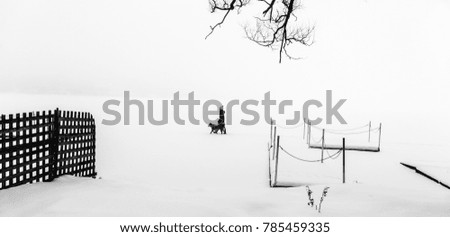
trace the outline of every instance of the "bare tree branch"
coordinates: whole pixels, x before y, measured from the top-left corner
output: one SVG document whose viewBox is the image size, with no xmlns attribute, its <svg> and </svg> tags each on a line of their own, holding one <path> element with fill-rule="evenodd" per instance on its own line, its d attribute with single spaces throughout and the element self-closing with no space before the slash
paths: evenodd
<svg viewBox="0 0 450 237">
<path fill-rule="evenodd" d="M 211 29 L 210 33 L 204 38 L 207 39 L 214 31 L 217 27 L 222 25 L 225 21 L 230 12 L 236 9 L 238 10 L 249 3 L 250 0 L 221 0 L 220 2 L 216 0 L 209 0 L 210 8 L 211 13 L 213 13 L 217 10 L 221 11 L 225 11 L 225 13 L 221 21 L 216 24 L 215 25 L 210 27 Z"/>
<path fill-rule="evenodd" d="M 295 14 L 301 7 L 299 0 L 256 0 L 267 6 L 260 16 L 256 16 L 256 27 L 244 27 L 245 32 L 248 39 L 262 46 L 278 50 L 279 62 L 281 63 L 283 55 L 290 59 L 299 59 L 299 57 L 294 57 L 289 54 L 288 50 L 288 46 L 294 43 L 298 43 L 309 47 L 313 42 L 313 37 L 314 27 L 302 27 L 293 25 L 299 20 Z M 235 9 L 239 9 L 248 4 L 249 0 L 244 1 L 232 0 L 228 1 L 224 0 L 218 4 L 216 0 L 210 0 L 211 11 L 213 14 L 216 10 L 225 11 L 225 13 L 221 21 L 212 27 L 211 26 L 211 31 L 207 36 L 211 35 L 216 28 L 224 23 L 229 13 Z"/>
</svg>

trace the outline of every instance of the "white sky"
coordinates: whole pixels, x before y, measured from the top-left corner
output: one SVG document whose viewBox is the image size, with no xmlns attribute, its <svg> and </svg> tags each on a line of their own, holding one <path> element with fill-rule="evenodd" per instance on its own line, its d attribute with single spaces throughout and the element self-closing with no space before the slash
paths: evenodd
<svg viewBox="0 0 450 237">
<path fill-rule="evenodd" d="M 124 90 L 131 90 L 134 95 L 153 97 L 169 96 L 178 91 L 186 93 L 192 91 L 209 98 L 262 98 L 264 92 L 271 90 L 275 97 L 292 99 L 323 98 L 326 89 L 333 89 L 336 97 L 348 99 L 347 109 L 369 113 L 366 117 L 389 113 L 407 113 L 411 116 L 425 112 L 426 116 L 443 115 L 448 118 L 448 94 L 450 71 L 450 2 L 445 0 L 422 1 L 354 0 L 339 1 L 325 0 L 303 0 L 304 10 L 301 14 L 305 21 L 316 25 L 316 43 L 311 47 L 300 50 L 305 59 L 297 61 L 284 60 L 283 64 L 278 64 L 277 53 L 269 49 L 260 47 L 245 39 L 242 25 L 246 24 L 246 10 L 238 17 L 234 15 L 207 40 L 203 39 L 220 16 L 209 14 L 207 0 L 196 1 L 176 0 L 170 1 L 122 0 L 0 0 L 0 92 L 42 93 L 46 94 L 121 95 Z"/>
</svg>

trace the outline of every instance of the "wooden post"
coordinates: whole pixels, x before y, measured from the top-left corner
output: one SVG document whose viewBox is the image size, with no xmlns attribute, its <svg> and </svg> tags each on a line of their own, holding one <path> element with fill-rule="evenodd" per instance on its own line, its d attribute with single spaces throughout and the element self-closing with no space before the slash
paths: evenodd
<svg viewBox="0 0 450 237">
<path fill-rule="evenodd" d="M 379 136 L 378 147 L 378 151 L 380 151 L 381 139 L 381 133 L 382 123 L 380 123 L 379 130 Z"/>
<path fill-rule="evenodd" d="M 280 136 L 277 136 L 277 142 L 276 151 L 275 166 L 274 179 L 273 186 L 276 186 L 277 184 L 278 165 L 279 157 L 280 138 Z"/>
<path fill-rule="evenodd" d="M 268 146 L 268 160 L 269 174 L 268 172 L 269 176 L 269 186 L 272 187 L 272 183 L 271 170 L 271 164 L 270 153 L 270 149 L 271 145 L 269 141 Z"/>
<path fill-rule="evenodd" d="M 272 160 L 275 158 L 276 151 L 275 147 L 276 145 L 276 141 L 275 141 L 277 134 L 277 128 L 278 127 L 274 126 L 273 142 L 273 148 L 274 146 Z"/>
<path fill-rule="evenodd" d="M 306 120 L 306 142 L 309 146 L 309 122 L 310 121 Z"/>
<path fill-rule="evenodd" d="M 311 140 L 312 134 L 311 135 L 312 129 L 311 130 L 312 125 L 310 120 L 309 123 L 309 135 L 310 133 L 309 138 L 309 146 L 311 144 Z"/>
<path fill-rule="evenodd" d="M 15 134 L 14 139 L 15 143 L 17 147 L 20 147 L 20 141 L 22 137 L 21 134 L 21 130 L 20 121 L 21 121 L 25 120 L 22 118 L 20 113 L 16 113 L 15 120 L 16 118 L 15 125 Z M 10 166 L 14 165 L 13 164 L 12 160 L 10 160 Z M 13 171 L 13 170 L 11 170 L 10 173 L 11 176 Z M 20 181 L 19 180 L 17 177 L 16 182 Z M 10 147 L 12 145 L 14 145 L 10 143 Z M 35 165 L 39 166 L 39 163 Z M 17 184 L 13 184 L 15 186 L 17 186 Z M 16 161 L 19 162 L 20 160 L 20 159 Z M 14 181 L 12 180 L 10 180 L 10 182 Z M 22 141 L 25 142 L 25 139 Z M 12 135 L 11 138 L 13 138 Z M 16 153 L 19 154 L 19 152 Z M 10 183 L 11 186 L 12 183 Z M 15 159 L 17 159 L 16 157 Z"/>
<path fill-rule="evenodd" d="M 322 144 L 321 159 L 321 163 L 323 163 L 324 153 L 324 143 L 325 133 L 325 129 L 323 129 L 322 134 Z"/>
<path fill-rule="evenodd" d="M 5 169 L 6 164 L 5 153 L 4 155 L 2 151 L 0 161 L 2 167 L 0 171 L 1 171 L 2 177 L 0 180 L 2 185 L 1 189 L 5 189 L 6 183 L 6 167 Z M 1 139 L 1 147 L 0 151 L 5 150 L 5 138 L 6 138 L 4 130 L 5 130 L 5 123 L 6 117 L 5 115 L 1 115 L 0 125 Z"/>
<path fill-rule="evenodd" d="M 52 135 L 52 139 L 50 151 L 50 157 L 51 155 L 50 162 L 50 171 L 49 180 L 47 181 L 52 181 L 56 178 L 57 174 L 57 164 L 59 144 L 59 122 L 60 112 L 58 108 L 54 111 L 53 118 L 53 123 L 52 130 L 53 128 Z"/>
<path fill-rule="evenodd" d="M 305 131 L 306 125 L 305 120 L 304 118 L 303 125 L 303 140 L 305 140 Z"/>
<path fill-rule="evenodd" d="M 89 118 L 91 122 L 92 140 L 93 145 L 92 148 L 92 174 L 95 179 L 97 177 L 96 166 L 96 129 L 95 120 L 92 114 L 89 114 Z"/>
<path fill-rule="evenodd" d="M 343 156 L 343 182 L 345 185 L 346 177 L 346 173 L 345 166 L 346 168 L 345 157 L 345 138 L 343 138 L 343 145 L 342 150 L 343 148 L 342 152 Z"/>
<path fill-rule="evenodd" d="M 369 129 L 368 140 L 370 143 L 371 137 L 371 120 L 369 123 Z"/>
<path fill-rule="evenodd" d="M 12 141 L 14 133 L 12 132 L 14 131 L 13 126 L 13 121 L 14 119 L 13 114 L 9 114 L 8 119 L 8 127 L 9 131 L 6 134 L 6 139 L 8 143 L 9 141 L 9 146 L 12 147 Z M 5 180 L 5 187 L 7 188 L 12 187 L 12 181 L 10 178 L 9 180 Z M 9 169 L 9 179 L 11 175 L 12 177 L 12 171 L 11 167 L 12 165 L 12 161 L 8 161 L 9 165 L 8 169 Z M 11 150 L 7 152 L 9 153 L 3 153 L 3 157 L 6 157 L 8 154 L 10 158 L 11 157 L 13 152 Z M 5 178 L 7 178 L 6 175 L 6 171 L 5 174 Z M 4 164 L 6 165 L 6 164 L 6 159 Z M 6 168 L 6 166 L 5 165 L 5 170 Z M 6 183 L 7 182 L 9 183 Z"/>
<path fill-rule="evenodd" d="M 311 124 L 309 120 L 308 121 L 308 147 L 310 147 L 311 135 Z"/>
<path fill-rule="evenodd" d="M 270 132 L 270 141 L 269 139 L 270 143 L 270 146 L 274 145 L 272 143 L 273 138 L 272 140 L 273 132 L 273 120 L 271 117 Z"/>
</svg>

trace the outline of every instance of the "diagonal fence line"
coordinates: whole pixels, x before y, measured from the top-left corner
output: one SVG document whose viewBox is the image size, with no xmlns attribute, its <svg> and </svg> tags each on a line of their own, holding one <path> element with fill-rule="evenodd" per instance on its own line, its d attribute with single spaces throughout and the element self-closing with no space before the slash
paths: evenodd
<svg viewBox="0 0 450 237">
<path fill-rule="evenodd" d="M 380 126 L 373 128 L 369 129 L 371 130 L 356 131 L 370 126 L 370 123 L 367 124 L 359 127 L 358 127 L 346 129 L 328 129 L 321 127 L 313 125 L 311 125 L 311 127 L 317 130 L 321 130 L 319 131 L 325 130 L 326 133 L 334 134 L 347 135 L 352 135 L 361 134 L 379 131 L 381 128 Z"/>
<path fill-rule="evenodd" d="M 312 127 L 319 130 L 323 130 L 323 129 L 336 132 L 340 132 L 351 131 L 362 129 L 369 126 L 370 124 L 371 123 L 367 123 L 367 124 L 357 127 L 345 129 L 325 129 L 325 128 L 313 125 L 310 126 Z"/>
<path fill-rule="evenodd" d="M 295 129 L 305 124 L 301 122 L 295 125 L 288 125 L 274 124 L 276 126 L 283 129 Z"/>
<path fill-rule="evenodd" d="M 326 134 L 327 133 L 333 134 L 346 135 L 352 135 L 363 134 L 371 132 L 379 131 L 380 129 L 380 127 L 376 127 L 376 128 L 371 129 L 367 131 L 352 132 L 348 132 L 342 131 L 344 132 L 339 132 L 334 130 L 330 130 L 332 131 L 325 129 Z"/>
</svg>

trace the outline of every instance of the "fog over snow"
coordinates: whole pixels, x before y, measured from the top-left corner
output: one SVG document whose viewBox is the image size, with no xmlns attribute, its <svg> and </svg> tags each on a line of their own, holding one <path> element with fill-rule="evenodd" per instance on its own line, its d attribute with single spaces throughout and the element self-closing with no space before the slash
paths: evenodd
<svg viewBox="0 0 450 237">
<path fill-rule="evenodd" d="M 93 113 L 97 122 L 97 166 L 100 180 L 63 177 L 54 182 L 27 185 L 0 192 L 0 215 L 5 216 L 234 216 L 310 216 L 319 214 L 307 205 L 305 185 L 310 185 L 318 196 L 325 186 L 331 187 L 322 214 L 332 216 L 448 216 L 450 212 L 449 191 L 401 166 L 400 161 L 415 164 L 445 180 L 450 180 L 450 162 L 447 150 L 450 143 L 449 109 L 450 47 L 450 2 L 443 0 L 424 1 L 350 0 L 304 0 L 298 16 L 305 24 L 315 25 L 315 43 L 310 47 L 293 47 L 293 53 L 304 59 L 278 61 L 278 52 L 257 45 L 246 39 L 243 26 L 252 23 L 250 6 L 239 14 L 231 14 L 226 23 L 205 40 L 211 26 L 220 20 L 220 14 L 209 14 L 207 1 L 83 0 L 79 1 L 33 0 L 0 1 L 0 113 L 4 114 L 53 109 L 79 110 Z M 109 118 L 102 110 L 103 101 L 114 98 L 122 100 L 125 89 L 139 99 L 170 99 L 177 90 L 185 99 L 192 90 L 200 100 L 218 99 L 225 103 L 232 99 L 261 99 L 268 90 L 275 100 L 290 99 L 298 106 L 308 99 L 325 100 L 325 90 L 332 90 L 335 99 L 348 99 L 341 112 L 351 128 L 371 122 L 383 124 L 381 153 L 348 152 L 349 184 L 340 184 L 341 159 L 337 159 L 323 165 L 308 165 L 283 156 L 280 161 L 280 180 L 296 187 L 270 189 L 267 184 L 267 143 L 269 139 L 269 126 L 261 121 L 258 125 L 247 127 L 238 124 L 239 110 L 227 136 L 210 135 L 206 124 L 181 126 L 171 123 L 165 126 L 103 126 L 100 121 Z M 300 126 L 297 130 L 281 130 L 283 144 L 296 154 L 312 159 L 320 158 L 320 151 L 307 149 Z M 334 124 L 337 129 L 348 127 Z"/>
</svg>

